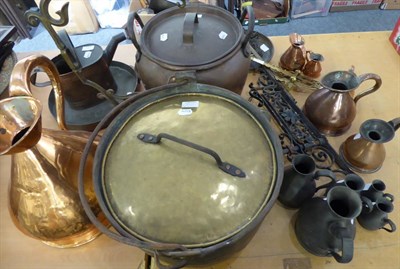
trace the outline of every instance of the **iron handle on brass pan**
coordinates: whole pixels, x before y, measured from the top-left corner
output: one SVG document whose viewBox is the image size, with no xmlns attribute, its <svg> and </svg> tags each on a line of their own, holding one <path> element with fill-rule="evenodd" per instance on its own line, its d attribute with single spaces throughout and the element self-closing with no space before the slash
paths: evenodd
<svg viewBox="0 0 400 269">
<path fill-rule="evenodd" d="M 224 172 L 234 176 L 242 178 L 246 177 L 245 172 L 241 169 L 227 162 L 223 162 L 219 155 L 214 151 L 208 148 L 177 137 L 171 135 L 166 133 L 159 133 L 158 135 L 154 135 L 145 133 L 141 133 L 136 137 L 142 141 L 146 143 L 155 144 L 159 144 L 162 138 L 167 139 L 199 151 L 200 151 L 209 155 L 213 157 L 217 163 L 218 167 Z"/>
</svg>

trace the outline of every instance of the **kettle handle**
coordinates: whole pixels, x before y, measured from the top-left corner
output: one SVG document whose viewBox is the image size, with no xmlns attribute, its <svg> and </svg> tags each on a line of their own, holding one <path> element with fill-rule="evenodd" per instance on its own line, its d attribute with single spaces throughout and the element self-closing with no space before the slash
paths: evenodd
<svg viewBox="0 0 400 269">
<path fill-rule="evenodd" d="M 249 16 L 248 21 L 248 27 L 247 32 L 244 39 L 243 38 L 242 47 L 242 51 L 245 57 L 249 57 L 250 53 L 246 50 L 246 47 L 250 39 L 254 29 L 255 21 L 255 17 L 254 10 L 252 6 L 248 5 L 242 14 L 241 13 L 240 23 L 244 23 L 243 22 L 247 14 Z"/>
<path fill-rule="evenodd" d="M 354 102 L 357 103 L 357 101 L 363 97 L 372 93 L 379 89 L 381 87 L 382 83 L 381 77 L 376 74 L 370 73 L 366 73 L 368 74 L 363 74 L 359 76 L 358 75 L 359 84 L 360 84 L 367 80 L 373 80 L 375 81 L 375 85 L 362 92 L 358 94 L 354 97 Z"/>
<path fill-rule="evenodd" d="M 56 67 L 52 61 L 46 57 L 42 55 L 33 55 L 23 59 L 16 64 L 11 75 L 10 80 L 10 84 L 9 93 L 10 97 L 17 96 L 32 96 L 30 76 L 33 70 L 38 67 L 43 69 L 48 76 L 51 82 L 54 92 L 56 104 L 56 112 L 57 116 L 56 118 L 59 128 L 63 130 L 68 130 L 65 122 L 64 105 L 64 98 L 62 92 L 61 84 L 58 71 Z"/>
<path fill-rule="evenodd" d="M 143 22 L 137 12 L 133 12 L 129 14 L 128 19 L 126 30 L 127 35 L 131 40 L 137 51 L 136 61 L 140 60 L 140 57 L 142 53 L 141 48 L 136 38 L 134 28 L 134 20 L 136 20 L 143 29 L 144 25 Z"/>
</svg>

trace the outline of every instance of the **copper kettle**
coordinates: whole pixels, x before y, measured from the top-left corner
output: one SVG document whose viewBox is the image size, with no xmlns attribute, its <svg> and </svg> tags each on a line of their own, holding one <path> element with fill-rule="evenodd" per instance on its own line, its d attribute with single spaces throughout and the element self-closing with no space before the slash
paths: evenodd
<svg viewBox="0 0 400 269">
<path fill-rule="evenodd" d="M 386 152 L 385 149 L 384 144 L 392 140 L 395 134 L 395 132 L 400 126 L 400 117 L 387 122 L 379 119 L 371 119 L 364 122 L 360 127 L 359 133 L 349 136 L 343 143 L 340 148 L 340 155 L 350 167 L 352 169 L 358 172 L 365 173 L 373 173 L 380 169 L 385 159 Z"/>
<path fill-rule="evenodd" d="M 24 233 L 51 246 L 63 248 L 78 246 L 91 241 L 101 234 L 91 223 L 85 213 L 79 199 L 77 187 L 77 177 L 81 154 L 90 133 L 81 131 L 63 131 L 44 129 L 41 124 L 41 117 L 42 105 L 38 100 L 32 97 L 29 78 L 33 68 L 40 67 L 47 73 L 52 83 L 57 99 L 57 121 L 61 129 L 65 129 L 64 112 L 64 101 L 61 94 L 60 83 L 57 70 L 53 63 L 47 58 L 43 56 L 32 56 L 17 63 L 11 75 L 9 93 L 10 97 L 0 101 L 0 155 L 12 155 L 11 170 L 11 181 L 9 189 L 9 208 L 11 216 L 18 229 Z M 85 171 L 85 181 L 89 184 L 85 191 L 89 198 L 91 206 L 95 211 L 100 221 L 104 220 L 93 191 L 91 184 L 91 168 Z M 90 153 L 90 158 L 92 161 L 94 152 Z"/>
<path fill-rule="evenodd" d="M 381 78 L 375 74 L 369 73 L 358 76 L 354 73 L 353 69 L 346 71 L 336 71 L 326 74 L 321 80 L 322 87 L 309 95 L 305 102 L 303 109 L 305 115 L 315 126 L 321 132 L 331 136 L 337 136 L 342 134 L 349 129 L 356 115 L 356 103 L 363 97 L 378 90 L 382 83 Z M 360 93 L 353 98 L 355 90 L 366 80 L 374 80 L 375 84 L 371 87 Z"/>
</svg>

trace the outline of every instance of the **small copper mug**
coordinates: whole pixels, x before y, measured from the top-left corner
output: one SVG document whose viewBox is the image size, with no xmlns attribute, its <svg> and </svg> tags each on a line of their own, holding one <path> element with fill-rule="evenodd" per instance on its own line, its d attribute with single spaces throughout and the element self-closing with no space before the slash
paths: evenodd
<svg viewBox="0 0 400 269">
<path fill-rule="evenodd" d="M 305 75 L 312 78 L 318 78 L 320 75 L 322 70 L 321 63 L 324 59 L 324 58 L 321 54 L 310 52 L 312 51 L 307 51 L 307 54 L 306 63 L 304 66 L 302 71 L 304 75 Z"/>
</svg>

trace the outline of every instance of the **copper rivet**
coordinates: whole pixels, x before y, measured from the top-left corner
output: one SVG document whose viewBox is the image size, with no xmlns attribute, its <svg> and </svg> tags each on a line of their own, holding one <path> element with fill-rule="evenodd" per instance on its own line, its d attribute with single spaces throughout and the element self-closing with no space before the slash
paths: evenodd
<svg viewBox="0 0 400 269">
<path fill-rule="evenodd" d="M 144 137 L 143 133 L 142 135 L 141 133 L 139 136 L 140 139 L 143 139 Z"/>
<path fill-rule="evenodd" d="M 237 175 L 241 174 L 241 172 L 238 168 L 235 172 Z"/>
<path fill-rule="evenodd" d="M 230 165 L 226 165 L 226 169 L 230 169 L 232 167 Z"/>
</svg>

